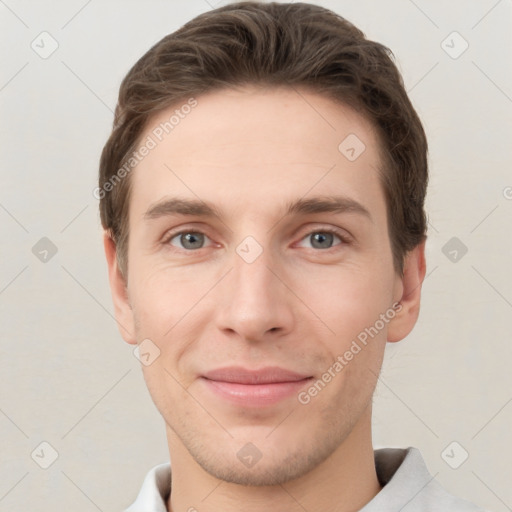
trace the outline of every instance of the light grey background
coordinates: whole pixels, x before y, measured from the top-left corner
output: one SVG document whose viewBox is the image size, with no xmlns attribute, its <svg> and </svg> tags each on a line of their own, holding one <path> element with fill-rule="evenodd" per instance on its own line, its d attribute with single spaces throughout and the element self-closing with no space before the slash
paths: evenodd
<svg viewBox="0 0 512 512">
<path fill-rule="evenodd" d="M 115 325 L 103 254 L 97 201 L 93 196 L 100 152 L 110 130 L 119 83 L 130 67 L 152 44 L 210 6 L 206 0 L 170 1 L 58 1 L 0 0 L 2 37 L 0 78 L 1 154 L 0 220 L 1 232 L 0 312 L 1 316 L 0 365 L 0 510 L 73 510 L 77 512 L 120 510 L 133 500 L 149 468 L 168 459 L 163 423 L 151 401 L 131 347 L 122 341 Z M 428 267 L 419 322 L 408 339 L 389 346 L 375 398 L 374 446 L 415 446 L 420 448 L 433 475 L 449 490 L 496 512 L 512 510 L 511 447 L 512 398 L 510 321 L 512 310 L 511 234 L 512 206 L 511 138 L 512 134 L 512 0 L 415 0 L 371 1 L 327 0 L 316 3 L 333 9 L 394 50 L 413 102 L 424 122 L 430 141 L 431 180 L 427 205 L 430 222 L 427 249 Z M 49 238 L 59 251 L 43 263 L 31 249 L 43 237 Z M 40 53 L 52 47 L 45 30 L 59 43 L 56 52 L 44 59 L 30 47 L 32 42 Z M 447 244 L 454 236 L 467 247 L 467 254 Z M 461 460 L 464 448 L 470 456 L 457 470 L 447 465 Z M 47 470 L 39 466 L 52 462 L 52 448 L 40 444 L 47 441 L 59 455 Z M 466 41 L 470 47 L 461 55 L 453 59 Z"/>
</svg>

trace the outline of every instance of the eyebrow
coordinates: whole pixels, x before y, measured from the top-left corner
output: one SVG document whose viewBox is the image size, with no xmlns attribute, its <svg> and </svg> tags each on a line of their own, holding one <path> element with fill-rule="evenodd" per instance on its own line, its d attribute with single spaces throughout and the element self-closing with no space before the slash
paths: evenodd
<svg viewBox="0 0 512 512">
<path fill-rule="evenodd" d="M 287 203 L 285 216 L 296 214 L 339 213 L 355 213 L 366 217 L 373 223 L 372 216 L 367 208 L 360 203 L 353 199 L 345 196 L 322 196 L 306 199 L 301 199 Z M 222 216 L 218 209 L 205 201 L 193 199 L 171 198 L 167 198 L 149 207 L 143 217 L 148 220 L 155 219 L 166 216 L 179 215 L 183 215 L 207 217 L 215 217 L 221 219 Z"/>
<path fill-rule="evenodd" d="M 296 201 L 288 203 L 286 215 L 297 214 L 334 213 L 355 213 L 366 217 L 373 222 L 372 216 L 367 208 L 357 201 L 351 198 L 344 196 L 327 196 L 325 197 L 315 197 L 308 199 L 300 199 Z"/>
</svg>

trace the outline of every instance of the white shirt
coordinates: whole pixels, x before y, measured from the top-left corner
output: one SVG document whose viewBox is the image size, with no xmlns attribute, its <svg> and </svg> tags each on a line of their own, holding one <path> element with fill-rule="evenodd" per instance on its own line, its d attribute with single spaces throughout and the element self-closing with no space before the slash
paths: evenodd
<svg viewBox="0 0 512 512">
<path fill-rule="evenodd" d="M 413 447 L 403 448 L 386 448 L 374 450 L 376 469 L 378 479 L 383 488 L 373 499 L 362 508 L 359 512 L 485 512 L 484 510 L 469 502 L 453 496 L 446 491 L 434 478 L 429 472 L 419 450 Z M 171 468 L 169 462 L 157 466 L 150 470 L 146 477 L 136 500 L 125 512 L 167 512 L 166 501 L 171 489 Z"/>
</svg>

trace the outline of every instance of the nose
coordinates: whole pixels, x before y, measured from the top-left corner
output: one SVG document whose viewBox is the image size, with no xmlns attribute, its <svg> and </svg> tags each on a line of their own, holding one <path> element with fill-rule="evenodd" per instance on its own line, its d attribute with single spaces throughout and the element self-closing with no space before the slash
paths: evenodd
<svg viewBox="0 0 512 512">
<path fill-rule="evenodd" d="M 242 340 L 256 342 L 271 338 L 281 337 L 291 331 L 295 320 L 294 316 L 293 295 L 286 283 L 286 278 L 280 268 L 267 250 L 263 251 L 255 261 L 249 262 L 245 260 L 236 253 L 233 257 L 233 267 L 224 280 L 219 295 L 220 303 L 218 307 L 217 322 L 218 328 L 230 336 L 236 335 Z"/>
</svg>

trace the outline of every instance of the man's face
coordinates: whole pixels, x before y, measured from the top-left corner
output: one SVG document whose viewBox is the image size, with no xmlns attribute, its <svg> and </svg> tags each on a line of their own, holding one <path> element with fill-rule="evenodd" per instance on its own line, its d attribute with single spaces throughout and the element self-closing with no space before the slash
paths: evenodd
<svg viewBox="0 0 512 512">
<path fill-rule="evenodd" d="M 143 370 L 150 393 L 167 424 L 171 453 L 184 454 L 216 477 L 235 482 L 258 485 L 283 482 L 307 473 L 332 454 L 351 432 L 357 440 L 368 434 L 372 398 L 389 330 L 394 326 L 392 304 L 402 298 L 403 282 L 394 272 L 388 230 L 385 199 L 378 175 L 381 162 L 377 138 L 370 123 L 349 108 L 312 93 L 290 89 L 259 90 L 248 88 L 238 91 L 224 90 L 197 97 L 197 105 L 154 147 L 133 172 L 129 224 L 127 307 L 122 321 L 133 327 L 134 336 L 124 335 L 128 342 L 151 340 L 149 353 L 160 355 Z M 153 130 L 170 117 L 179 104 L 155 116 L 141 140 L 155 136 Z M 328 202 L 341 201 L 339 209 L 325 208 Z M 195 208 L 183 208 L 191 200 Z M 353 358 L 343 357 L 350 350 Z M 180 209 L 174 199 L 182 200 Z"/>
</svg>

